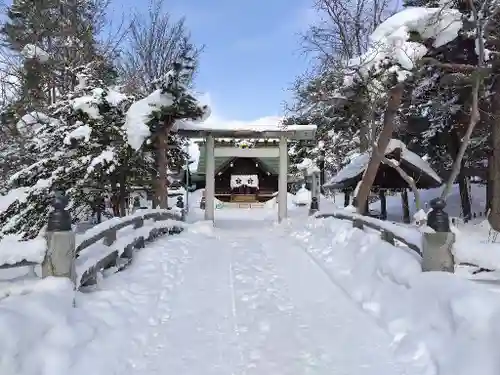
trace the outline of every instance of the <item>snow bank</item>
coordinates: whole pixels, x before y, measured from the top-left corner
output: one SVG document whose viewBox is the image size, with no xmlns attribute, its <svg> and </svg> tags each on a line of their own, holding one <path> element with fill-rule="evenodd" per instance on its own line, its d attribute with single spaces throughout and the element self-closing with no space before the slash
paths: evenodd
<svg viewBox="0 0 500 375">
<path fill-rule="evenodd" d="M 21 294 L 0 300 L 0 333 L 2 337 L 0 341 L 0 365 L 2 374 L 17 374 L 29 375 L 33 374 L 48 375 L 61 375 L 66 373 L 73 355 L 79 355 L 75 351 L 78 343 L 84 340 L 89 332 L 82 331 L 78 332 L 75 328 L 82 324 L 69 318 L 75 296 L 71 282 L 67 279 L 61 278 L 46 278 L 32 285 L 31 294 Z"/>
<path fill-rule="evenodd" d="M 454 229 L 456 236 L 456 241 L 453 248 L 454 255 L 457 263 L 470 263 L 488 269 L 500 270 L 500 237 L 495 242 L 493 236 L 495 232 L 490 232 L 490 227 L 488 221 L 481 218 L 464 225 L 460 225 Z M 417 233 L 417 230 L 409 227 L 404 224 L 396 225 L 390 222 L 402 222 L 403 217 L 400 194 L 387 197 L 387 202 L 388 222 L 378 222 L 391 227 L 389 229 L 398 234 L 404 234 L 403 238 L 416 240 L 416 235 L 411 232 Z M 484 211 L 486 196 L 486 190 L 484 185 L 471 184 L 471 200 L 472 212 L 479 213 Z M 450 195 L 447 200 L 447 206 L 445 210 L 451 217 L 461 217 L 460 194 L 458 185 L 454 185 Z M 429 207 L 429 202 L 433 199 L 440 196 L 441 192 L 440 188 L 419 191 L 422 204 L 427 210 Z M 411 191 L 409 194 L 409 208 L 412 215 L 416 214 L 415 202 Z M 380 202 L 375 202 L 369 206 L 373 210 L 378 210 L 380 207 Z M 377 220 L 364 217 L 363 220 Z M 407 231 L 406 235 L 400 231 Z M 481 277 L 485 277 L 484 273 Z"/>
<path fill-rule="evenodd" d="M 293 202 L 297 205 L 306 205 L 310 204 L 311 200 L 311 192 L 304 187 L 301 187 L 292 198 Z"/>
<path fill-rule="evenodd" d="M 488 287 L 459 277 L 453 274 L 432 272 L 422 273 L 418 258 L 407 252 L 397 249 L 381 240 L 377 234 L 371 234 L 353 228 L 351 223 L 332 219 L 308 220 L 305 227 L 301 224 L 288 223 L 290 234 L 303 243 L 308 252 L 321 268 L 359 304 L 361 308 L 378 320 L 383 327 L 393 336 L 398 355 L 404 361 L 416 363 L 425 375 L 497 375 L 500 371 L 500 358 L 495 344 L 500 340 L 500 301 L 497 294 Z"/>
<path fill-rule="evenodd" d="M 492 229 L 487 220 L 477 224 L 472 224 L 459 228 L 455 228 L 456 236 L 456 243 L 454 244 L 453 251 L 455 258 L 458 262 L 472 264 L 484 268 L 492 270 L 500 270 L 500 238 L 495 238 L 495 233 Z"/>
</svg>

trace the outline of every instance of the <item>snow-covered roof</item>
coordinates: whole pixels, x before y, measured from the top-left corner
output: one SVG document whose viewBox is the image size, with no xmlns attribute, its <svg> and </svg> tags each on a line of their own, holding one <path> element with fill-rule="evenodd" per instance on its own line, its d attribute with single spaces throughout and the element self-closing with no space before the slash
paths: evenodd
<svg viewBox="0 0 500 375">
<path fill-rule="evenodd" d="M 315 139 L 316 125 L 282 125 L 282 117 L 266 117 L 254 122 L 227 122 L 219 124 L 209 123 L 181 123 L 177 126 L 177 130 L 180 134 L 192 137 L 203 137 L 210 134 L 218 138 L 238 138 L 242 139 L 255 138 L 278 138 L 281 136 L 285 136 L 291 139 L 306 140 L 310 140 Z"/>
<path fill-rule="evenodd" d="M 402 141 L 395 139 L 391 139 L 384 155 L 388 155 L 399 149 L 401 150 L 401 160 L 413 165 L 417 169 L 428 176 L 438 184 L 442 184 L 442 180 L 426 161 L 414 152 L 410 151 Z M 325 187 L 332 187 L 345 181 L 361 176 L 368 165 L 371 153 L 368 151 L 353 158 L 351 162 L 332 178 L 329 182 L 325 184 Z"/>
</svg>

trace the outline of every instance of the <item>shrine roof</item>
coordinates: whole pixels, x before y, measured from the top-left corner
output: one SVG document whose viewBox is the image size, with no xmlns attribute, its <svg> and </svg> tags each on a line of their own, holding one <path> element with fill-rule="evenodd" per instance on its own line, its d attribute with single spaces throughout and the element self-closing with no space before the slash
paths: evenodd
<svg viewBox="0 0 500 375">
<path fill-rule="evenodd" d="M 198 124 L 189 123 L 184 124 L 182 123 L 178 125 L 176 130 L 179 135 L 185 136 L 191 138 L 199 138 L 211 135 L 217 138 L 260 139 L 278 139 L 283 136 L 293 140 L 314 140 L 317 127 L 314 125 L 283 125 L 280 122 L 267 124 L 248 124 L 244 123 L 224 124 L 219 125 L 215 124 L 206 124 L 202 123 Z"/>
</svg>

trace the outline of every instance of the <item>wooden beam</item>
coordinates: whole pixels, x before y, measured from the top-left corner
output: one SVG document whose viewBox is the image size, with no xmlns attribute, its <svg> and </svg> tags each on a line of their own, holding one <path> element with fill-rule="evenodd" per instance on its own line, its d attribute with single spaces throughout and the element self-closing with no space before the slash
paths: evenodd
<svg viewBox="0 0 500 375">
<path fill-rule="evenodd" d="M 279 147 L 259 148 L 248 148 L 226 147 L 217 147 L 214 151 L 215 157 L 233 157 L 256 158 L 279 158 Z"/>
</svg>

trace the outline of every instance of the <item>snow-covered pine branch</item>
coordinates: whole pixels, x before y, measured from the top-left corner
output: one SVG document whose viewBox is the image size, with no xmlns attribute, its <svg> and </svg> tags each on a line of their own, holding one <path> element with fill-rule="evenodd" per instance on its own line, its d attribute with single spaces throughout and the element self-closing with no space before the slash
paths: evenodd
<svg viewBox="0 0 500 375">
<path fill-rule="evenodd" d="M 133 152 L 126 141 L 126 135 L 122 128 L 125 118 L 125 109 L 131 104 L 131 98 L 106 86 L 99 80 L 92 77 L 92 65 L 81 68 L 87 78 L 86 86 L 69 95 L 66 99 L 57 102 L 49 108 L 48 114 L 31 113 L 23 117 L 23 126 L 28 126 L 36 130 L 29 147 L 38 154 L 38 160 L 10 177 L 9 184 L 11 191 L 22 190 L 22 194 L 0 214 L 0 236 L 13 233 L 22 235 L 26 238 L 34 238 L 45 224 L 50 207 L 51 191 L 62 189 L 70 197 L 70 211 L 78 218 L 82 215 L 90 215 L 95 195 L 111 194 L 119 195 L 116 186 L 118 182 L 122 184 L 130 183 L 130 179 L 140 168 L 147 168 L 146 159 Z"/>
<path fill-rule="evenodd" d="M 22 56 L 27 59 L 32 59 L 37 60 L 42 63 L 47 63 L 50 59 L 50 57 L 48 53 L 44 50 L 43 49 L 32 44 L 26 44 L 21 51 Z"/>
</svg>

